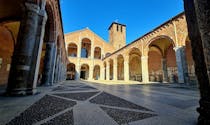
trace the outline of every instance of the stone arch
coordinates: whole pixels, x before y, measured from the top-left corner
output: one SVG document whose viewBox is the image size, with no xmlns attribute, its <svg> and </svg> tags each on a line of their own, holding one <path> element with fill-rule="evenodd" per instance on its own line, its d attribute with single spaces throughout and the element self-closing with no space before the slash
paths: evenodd
<svg viewBox="0 0 210 125">
<path fill-rule="evenodd" d="M 175 48 L 176 45 L 174 41 L 170 36 L 164 35 L 160 35 L 158 36 L 157 36 L 153 38 L 150 39 L 146 44 L 146 46 L 149 46 L 152 42 L 157 40 L 160 39 L 166 39 L 170 41 Z"/>
<path fill-rule="evenodd" d="M 117 79 L 120 80 L 124 80 L 124 58 L 122 54 L 119 54 L 117 57 Z"/>
<path fill-rule="evenodd" d="M 77 53 L 78 49 L 77 44 L 76 44 L 72 42 L 70 43 L 69 43 L 67 48 L 68 52 L 68 56 L 71 57 L 77 57 Z"/>
<path fill-rule="evenodd" d="M 168 82 L 168 81 L 172 82 L 176 81 L 175 78 L 177 75 L 176 58 L 174 49 L 173 49 L 176 45 L 174 41 L 170 37 L 165 35 L 161 35 L 151 39 L 147 44 L 148 48 L 149 48 L 148 57 L 149 78 L 150 81 L 160 82 L 163 81 Z"/>
<path fill-rule="evenodd" d="M 67 66 L 67 80 L 75 80 L 76 73 L 75 64 L 73 63 L 69 63 Z"/>
<path fill-rule="evenodd" d="M 101 69 L 99 65 L 95 65 L 93 71 L 93 79 L 95 80 L 99 80 L 100 76 L 101 76 L 100 71 Z"/>
<path fill-rule="evenodd" d="M 138 81 L 142 81 L 142 74 L 141 59 L 141 53 L 139 49 L 135 47 L 133 49 L 132 47 L 129 51 L 129 79 L 131 80 Z"/>
<path fill-rule="evenodd" d="M 89 72 L 90 69 L 88 64 L 82 64 L 80 68 L 80 78 L 86 80 L 89 78 L 89 74 L 90 70 Z"/>
<path fill-rule="evenodd" d="M 94 49 L 94 59 L 101 59 L 102 55 L 102 51 L 101 47 L 96 46 Z"/>
<path fill-rule="evenodd" d="M 92 42 L 89 38 L 83 38 L 81 41 L 81 57 L 84 58 L 90 58 L 91 56 L 91 48 L 92 50 L 91 46 Z"/>
</svg>

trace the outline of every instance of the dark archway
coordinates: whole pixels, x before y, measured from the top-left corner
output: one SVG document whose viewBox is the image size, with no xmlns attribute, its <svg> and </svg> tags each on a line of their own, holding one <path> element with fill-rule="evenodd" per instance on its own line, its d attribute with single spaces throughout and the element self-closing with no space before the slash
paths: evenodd
<svg viewBox="0 0 210 125">
<path fill-rule="evenodd" d="M 70 62 L 67 66 L 67 80 L 75 80 L 76 72 L 75 68 L 75 64 L 71 63 Z"/>
</svg>

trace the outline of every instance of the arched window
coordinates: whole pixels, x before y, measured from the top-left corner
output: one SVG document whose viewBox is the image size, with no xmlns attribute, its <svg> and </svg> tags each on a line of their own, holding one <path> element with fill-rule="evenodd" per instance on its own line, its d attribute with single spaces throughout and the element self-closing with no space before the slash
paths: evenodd
<svg viewBox="0 0 210 125">
<path fill-rule="evenodd" d="M 77 57 L 77 45 L 73 43 L 70 43 L 68 46 L 68 56 L 71 57 Z"/>
<path fill-rule="evenodd" d="M 81 52 L 81 57 L 84 58 L 89 58 L 91 55 L 91 42 L 88 38 L 84 38 L 82 41 Z"/>
</svg>

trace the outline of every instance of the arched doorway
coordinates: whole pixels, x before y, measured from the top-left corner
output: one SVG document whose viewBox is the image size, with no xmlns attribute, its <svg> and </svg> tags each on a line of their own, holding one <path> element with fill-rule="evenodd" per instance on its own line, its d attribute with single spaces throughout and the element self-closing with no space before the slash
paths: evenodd
<svg viewBox="0 0 210 125">
<path fill-rule="evenodd" d="M 149 51 L 148 56 L 149 60 L 148 64 L 149 72 L 149 80 L 155 82 L 163 82 L 161 81 L 168 82 L 176 82 L 178 81 L 177 74 L 176 57 L 174 49 L 174 43 L 169 37 L 165 36 L 159 36 L 161 37 L 154 38 L 149 44 Z"/>
<path fill-rule="evenodd" d="M 141 53 L 139 49 L 137 48 L 132 48 L 129 53 L 129 79 L 135 81 L 142 81 L 142 74 L 141 59 Z"/>
<path fill-rule="evenodd" d="M 94 80 L 99 80 L 100 78 L 100 66 L 99 65 L 95 65 L 94 67 L 93 76 Z"/>
<path fill-rule="evenodd" d="M 99 47 L 95 47 L 94 52 L 94 59 L 101 59 L 101 48 Z"/>
<path fill-rule="evenodd" d="M 90 58 L 91 56 L 91 40 L 87 38 L 83 38 L 85 39 L 82 39 L 81 48 L 81 57 L 84 58 Z"/>
<path fill-rule="evenodd" d="M 76 71 L 75 68 L 75 64 L 71 63 L 67 65 L 67 80 L 75 80 Z"/>
<path fill-rule="evenodd" d="M 124 80 L 124 59 L 122 55 L 119 55 L 117 58 L 117 79 L 120 80 Z"/>
<path fill-rule="evenodd" d="M 9 73 L 11 64 L 11 62 L 14 50 L 15 44 L 16 39 L 19 28 L 20 23 L 18 22 L 7 22 L 0 24 L 0 86 L 2 86 L 6 87 L 6 86 L 8 82 Z M 14 27 L 13 28 L 13 29 L 10 28 Z"/>
<path fill-rule="evenodd" d="M 68 56 L 71 57 L 77 57 L 77 45 L 74 43 L 70 43 L 68 46 Z"/>
<path fill-rule="evenodd" d="M 157 46 L 151 45 L 150 47 L 149 45 L 148 61 L 149 68 L 148 66 L 149 74 L 149 81 L 158 82 L 162 82 L 162 70 L 161 66 L 162 68 L 161 61 L 162 57 L 162 53 L 159 47 Z"/>
<path fill-rule="evenodd" d="M 113 80 L 113 60 L 111 58 L 109 61 L 110 68 L 109 73 L 109 80 Z"/>
<path fill-rule="evenodd" d="M 89 66 L 87 64 L 83 64 L 81 67 L 81 68 L 80 72 L 81 70 L 80 74 L 80 78 L 86 80 L 89 78 Z"/>
</svg>

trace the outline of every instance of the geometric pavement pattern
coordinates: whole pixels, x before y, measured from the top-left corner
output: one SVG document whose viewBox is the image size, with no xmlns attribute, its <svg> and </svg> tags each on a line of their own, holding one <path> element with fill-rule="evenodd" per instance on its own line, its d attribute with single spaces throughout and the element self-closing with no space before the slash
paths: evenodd
<svg viewBox="0 0 210 125">
<path fill-rule="evenodd" d="M 51 93 L 47 94 L 24 111 L 18 116 L 13 119 L 5 125 L 29 125 L 33 124 L 38 125 L 74 125 L 73 108 L 80 101 L 85 101 L 97 105 L 110 117 L 117 123 L 120 125 L 123 124 L 129 124 L 129 122 L 145 119 L 151 117 L 157 116 L 153 111 L 149 109 L 139 105 L 133 103 L 126 100 L 110 94 L 105 92 L 102 92 L 91 86 L 86 85 L 81 83 L 70 83 L 66 84 L 62 84 L 52 89 Z"/>
</svg>

